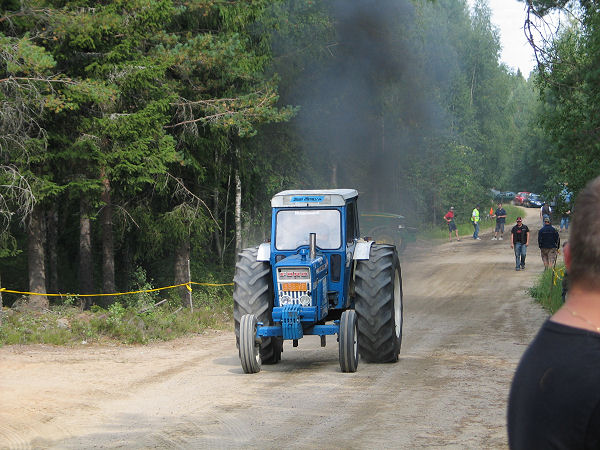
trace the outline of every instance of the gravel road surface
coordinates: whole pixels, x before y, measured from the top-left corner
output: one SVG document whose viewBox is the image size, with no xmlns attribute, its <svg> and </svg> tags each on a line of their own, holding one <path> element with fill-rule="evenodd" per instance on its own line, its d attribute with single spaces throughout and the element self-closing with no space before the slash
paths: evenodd
<svg viewBox="0 0 600 450">
<path fill-rule="evenodd" d="M 533 230 L 526 271 L 515 272 L 510 240 L 492 241 L 490 231 L 484 231 L 481 242 L 468 238 L 440 245 L 413 244 L 402 258 L 404 293 L 404 334 L 399 363 L 379 365 L 360 362 L 356 374 L 340 373 L 336 341 L 332 336 L 323 349 L 317 336 L 302 338 L 297 349 L 286 343 L 281 362 L 252 375 L 243 375 L 238 358 L 233 331 L 211 331 L 171 342 L 135 347 L 80 346 L 72 349 L 47 346 L 7 346 L 0 349 L 0 448 L 50 448 L 71 449 L 94 448 L 322 448 L 404 448 L 507 448 L 505 416 L 509 384 L 519 358 L 547 315 L 526 293 L 543 269 L 536 240 L 539 219 L 536 210 L 522 210 L 530 215 L 525 222 Z"/>
</svg>

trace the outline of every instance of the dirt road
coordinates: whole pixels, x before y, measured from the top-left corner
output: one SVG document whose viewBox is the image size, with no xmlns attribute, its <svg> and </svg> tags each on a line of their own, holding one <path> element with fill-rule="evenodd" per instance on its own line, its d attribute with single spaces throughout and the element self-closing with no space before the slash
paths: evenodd
<svg viewBox="0 0 600 450">
<path fill-rule="evenodd" d="M 505 411 L 511 376 L 523 350 L 547 315 L 525 292 L 543 268 L 533 232 L 526 271 L 516 272 L 509 240 L 491 242 L 489 230 L 480 242 L 470 239 L 434 246 L 413 246 L 403 258 L 404 304 L 404 337 L 399 363 L 390 365 L 359 364 L 358 373 L 340 374 L 335 339 L 331 337 L 326 348 L 320 348 L 318 337 L 310 336 L 301 340 L 298 349 L 286 345 L 281 363 L 264 367 L 260 374 L 244 375 L 240 369 L 233 331 L 213 331 L 194 337 L 143 347 L 82 347 L 69 349 L 40 346 L 13 346 L 0 348 L 0 448 L 8 448 L 360 448 L 506 448 Z M 527 211 L 531 217 L 525 223 L 538 230 L 537 209 Z"/>
</svg>

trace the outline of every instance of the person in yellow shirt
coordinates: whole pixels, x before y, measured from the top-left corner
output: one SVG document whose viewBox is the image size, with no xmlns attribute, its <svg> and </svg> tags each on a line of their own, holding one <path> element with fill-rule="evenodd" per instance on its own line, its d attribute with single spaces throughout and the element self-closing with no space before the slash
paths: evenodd
<svg viewBox="0 0 600 450">
<path fill-rule="evenodd" d="M 476 240 L 481 240 L 479 237 L 479 227 L 480 215 L 479 210 L 480 206 L 478 203 L 474 209 L 473 208 L 471 220 L 474 228 L 473 239 Z"/>
</svg>

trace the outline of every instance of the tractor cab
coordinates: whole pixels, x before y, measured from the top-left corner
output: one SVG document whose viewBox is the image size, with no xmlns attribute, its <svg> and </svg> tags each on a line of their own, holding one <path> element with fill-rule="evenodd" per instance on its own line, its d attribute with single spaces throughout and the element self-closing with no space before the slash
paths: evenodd
<svg viewBox="0 0 600 450">
<path fill-rule="evenodd" d="M 300 297 L 296 291 L 285 290 L 290 286 L 298 288 L 299 285 L 281 284 L 281 275 L 286 267 L 296 267 L 314 260 L 310 254 L 310 235 L 315 234 L 315 257 L 321 258 L 318 270 L 327 272 L 323 282 L 326 293 L 325 310 L 347 308 L 347 290 L 349 284 L 345 282 L 350 276 L 352 259 L 359 233 L 357 210 L 358 191 L 350 189 L 335 189 L 337 190 L 284 191 L 275 195 L 272 200 L 272 228 L 270 248 L 270 261 L 274 271 L 274 285 L 277 291 L 276 302 L 284 302 L 293 297 Z"/>
</svg>

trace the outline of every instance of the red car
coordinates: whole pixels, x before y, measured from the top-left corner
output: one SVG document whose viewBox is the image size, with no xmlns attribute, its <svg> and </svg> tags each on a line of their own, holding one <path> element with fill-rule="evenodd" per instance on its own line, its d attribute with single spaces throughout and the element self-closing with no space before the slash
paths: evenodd
<svg viewBox="0 0 600 450">
<path fill-rule="evenodd" d="M 514 205 L 524 206 L 531 192 L 527 192 L 523 191 L 524 192 L 518 192 L 513 201 Z"/>
</svg>

